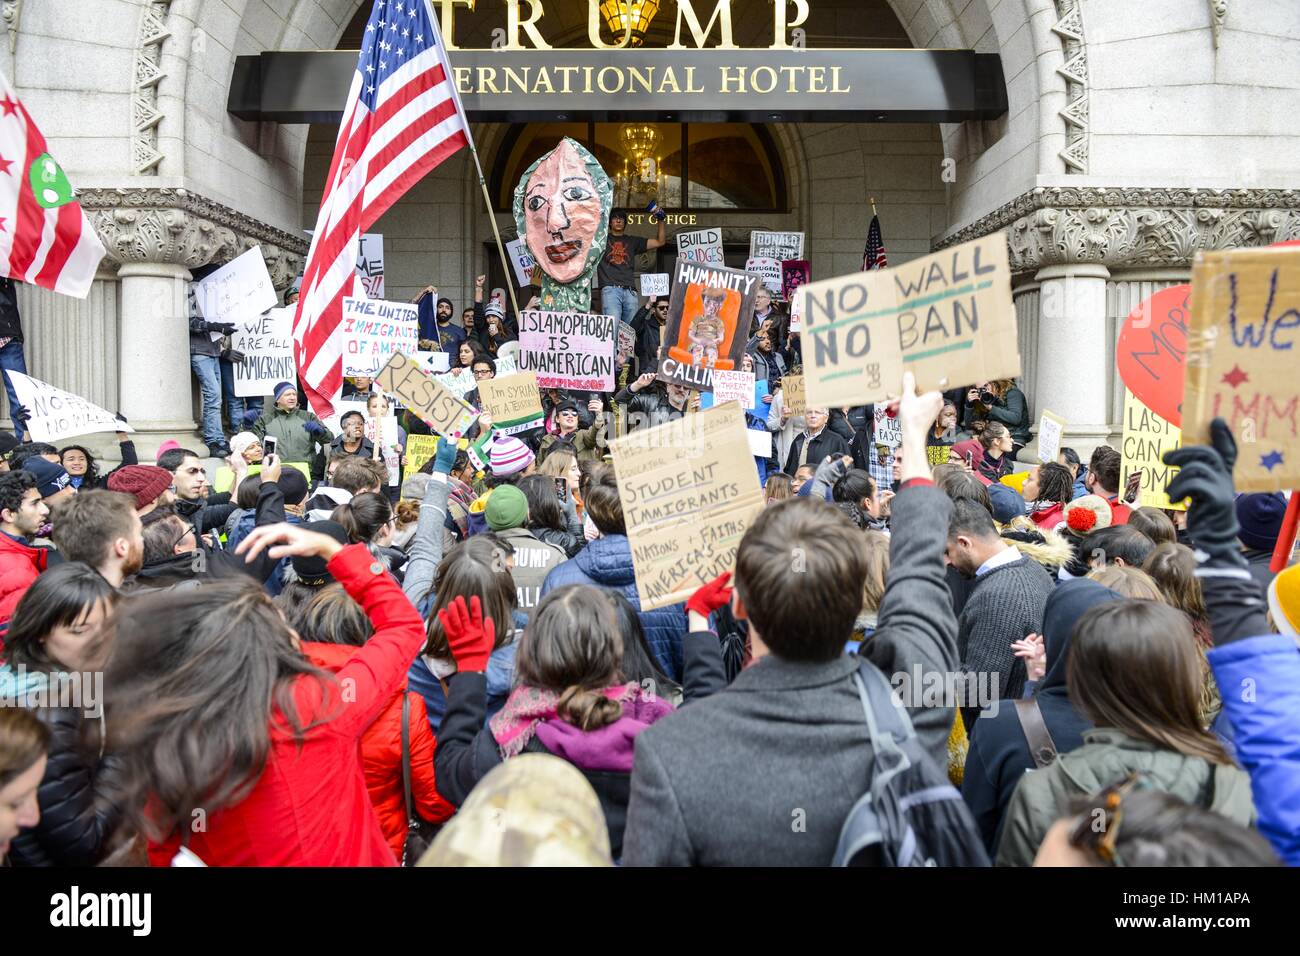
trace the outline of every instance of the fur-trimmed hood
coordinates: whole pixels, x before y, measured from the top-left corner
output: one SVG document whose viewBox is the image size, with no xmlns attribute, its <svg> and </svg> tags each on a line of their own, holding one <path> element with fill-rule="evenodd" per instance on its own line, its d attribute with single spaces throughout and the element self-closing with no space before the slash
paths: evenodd
<svg viewBox="0 0 1300 956">
<path fill-rule="evenodd" d="M 1054 571 L 1069 562 L 1074 556 L 1074 550 L 1067 538 L 1058 532 L 1035 526 L 1027 518 L 1017 518 L 1002 527 L 1001 534 L 1003 538 L 1014 545 L 1020 552 L 1049 570 Z"/>
</svg>

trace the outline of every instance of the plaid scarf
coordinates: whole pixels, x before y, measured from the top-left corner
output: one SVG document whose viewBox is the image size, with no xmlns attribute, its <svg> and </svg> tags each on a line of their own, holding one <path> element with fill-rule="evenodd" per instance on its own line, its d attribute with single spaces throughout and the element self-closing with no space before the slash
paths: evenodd
<svg viewBox="0 0 1300 956">
<path fill-rule="evenodd" d="M 489 726 L 503 758 L 510 758 L 522 752 L 543 722 L 558 719 L 556 708 L 560 695 L 555 692 L 528 686 L 519 686 L 514 689 L 501 711 L 491 719 Z M 625 703 L 636 702 L 653 706 L 657 703 L 671 713 L 672 705 L 660 698 L 653 698 L 646 694 L 636 682 L 610 686 L 599 691 L 610 699 Z"/>
</svg>

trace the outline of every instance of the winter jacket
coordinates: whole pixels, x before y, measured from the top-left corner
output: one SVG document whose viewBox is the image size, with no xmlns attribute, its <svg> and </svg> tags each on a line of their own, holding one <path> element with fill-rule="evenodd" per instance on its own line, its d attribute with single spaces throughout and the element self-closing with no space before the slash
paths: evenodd
<svg viewBox="0 0 1300 956">
<path fill-rule="evenodd" d="M 272 405 L 256 420 L 251 430 L 260 440 L 269 435 L 277 439 L 277 454 L 283 462 L 310 462 L 315 456 L 317 443 L 327 447 L 331 445 L 334 436 L 315 414 L 300 407 L 288 412 Z M 320 425 L 324 430 L 318 438 L 305 431 L 304 426 L 313 422 Z"/>
<path fill-rule="evenodd" d="M 1013 545 L 1023 554 L 1040 565 L 1054 577 L 1059 569 L 1070 561 L 1074 556 L 1074 548 L 1065 535 L 1041 526 L 1033 530 L 1022 530 L 1011 524 L 1003 527 L 1002 536 L 1004 540 Z"/>
<path fill-rule="evenodd" d="M 832 858 L 844 819 L 854 804 L 869 790 L 874 757 L 854 680 L 860 658 L 844 655 L 823 663 L 794 662 L 770 654 L 740 673 L 728 687 L 660 721 L 638 737 L 624 843 L 625 865 L 826 866 Z M 956 666 L 956 627 L 943 580 L 943 556 L 952 502 L 928 482 L 908 482 L 892 502 L 897 526 L 890 542 L 890 574 L 875 630 L 861 652 L 886 675 L 951 672 Z M 925 753 L 947 760 L 947 741 L 954 714 L 952 707 L 926 707 L 927 698 L 907 695 L 904 701 Z"/>
<path fill-rule="evenodd" d="M 327 569 L 366 613 L 375 634 L 340 667 L 334 680 L 305 674 L 294 678 L 289 688 L 301 720 L 324 721 L 296 741 L 278 707 L 273 709 L 266 766 L 249 794 L 237 804 L 209 813 L 207 831 L 189 834 L 188 847 L 208 865 L 305 866 L 393 866 L 396 862 L 372 805 L 363 770 L 361 738 L 403 685 L 406 673 L 425 639 L 424 623 L 395 582 L 362 545 L 349 545 L 331 559 Z M 153 865 L 167 865 L 180 841 L 175 836 L 165 844 L 149 847 Z"/>
<path fill-rule="evenodd" d="M 17 302 L 16 282 L 9 278 L 0 278 L 0 338 L 9 338 L 18 342 L 23 341 L 23 333 L 20 313 Z"/>
<path fill-rule="evenodd" d="M 527 616 L 540 602 L 543 587 L 551 570 L 567 560 L 567 555 L 561 547 L 541 541 L 524 527 L 496 531 L 497 537 L 508 542 L 514 548 L 513 565 L 511 573 L 516 585 L 519 610 Z"/>
<path fill-rule="evenodd" d="M 1064 520 L 1064 503 L 1057 502 L 1048 508 L 1028 511 L 1027 515 L 1040 529 L 1049 530 L 1055 530 Z"/>
<path fill-rule="evenodd" d="M 996 421 L 1005 425 L 1016 445 L 1028 444 L 1030 440 L 1030 415 L 1027 402 L 1023 392 L 1019 388 L 1012 386 L 1005 395 L 999 398 L 981 415 L 977 410 L 977 405 L 972 405 L 967 408 L 963 423 L 968 430 L 976 420 Z"/>
<path fill-rule="evenodd" d="M 356 451 L 349 452 L 343 446 L 344 436 L 341 434 L 333 438 L 330 444 L 329 456 L 333 457 L 343 455 L 351 455 L 365 459 L 372 459 L 374 455 L 374 449 L 372 441 L 363 435 L 361 439 L 361 443 Z"/>
<path fill-rule="evenodd" d="M 422 698 L 403 684 L 361 737 L 361 758 L 367 788 L 385 838 L 395 857 L 401 858 L 408 828 L 404 789 L 401 720 L 404 697 L 409 697 L 408 732 L 412 811 L 428 823 L 442 823 L 453 815 L 455 808 L 437 793 L 434 772 L 435 737 L 430 727 Z M 318 666 L 335 673 L 360 649 L 352 646 L 304 642 L 301 650 Z"/>
<path fill-rule="evenodd" d="M 46 725 L 52 735 L 46 768 L 36 794 L 41 818 L 36 827 L 21 830 L 11 843 L 10 862 L 22 866 L 89 866 L 98 863 L 105 853 L 106 845 L 121 819 L 121 807 L 111 797 L 120 778 L 123 768 L 116 757 L 97 752 L 103 741 L 102 700 L 97 701 L 100 711 L 98 718 L 85 717 L 87 707 L 51 707 L 37 697 L 24 704 L 24 695 L 41 693 L 47 686 L 47 674 L 27 672 L 23 681 L 8 665 L 0 667 L 0 700 L 26 707 Z M 98 734 L 92 734 L 93 742 L 83 741 L 83 722 L 98 719 Z"/>
<path fill-rule="evenodd" d="M 683 666 L 682 643 L 688 629 L 684 603 L 642 612 L 636 586 L 629 540 L 625 535 L 608 535 L 591 542 L 575 557 L 554 568 L 546 578 L 541 591 L 542 598 L 551 591 L 568 584 L 588 584 L 617 591 L 627 598 L 636 610 L 646 635 L 647 643 L 661 669 L 676 682 L 682 682 Z"/>
<path fill-rule="evenodd" d="M 778 389 L 775 393 L 768 412 L 767 425 L 768 430 L 773 433 L 773 442 L 774 460 L 779 464 L 784 464 L 787 460 L 790 448 L 796 436 L 803 433 L 805 425 L 803 415 L 791 416 L 782 424 L 781 419 L 784 402 L 783 390 Z M 865 464 L 861 466 L 865 469 Z"/>
<path fill-rule="evenodd" d="M 568 447 L 579 460 L 601 461 L 607 449 L 606 440 L 606 423 L 603 415 L 588 428 L 580 428 L 567 438 L 562 438 L 556 434 L 548 434 L 541 440 L 537 454 L 538 460 L 544 460 L 547 454 L 556 447 Z"/>
<path fill-rule="evenodd" d="M 110 476 L 124 467 L 138 464 L 138 456 L 133 441 L 125 440 L 119 443 L 120 463 L 110 471 L 99 475 L 92 483 L 84 476 L 70 476 L 69 484 L 79 490 L 88 490 L 92 488 L 108 489 L 108 480 Z"/>
<path fill-rule="evenodd" d="M 34 547 L 22 540 L 0 530 L 0 632 L 6 629 L 21 598 L 27 589 L 48 566 L 50 553 L 49 549 Z"/>
<path fill-rule="evenodd" d="M 653 386 L 645 388 L 638 392 L 633 392 L 629 385 L 615 394 L 614 403 L 626 406 L 623 419 L 628 432 L 645 427 L 654 427 L 683 417 L 686 412 L 673 406 L 664 390 Z"/>
<path fill-rule="evenodd" d="M 648 307 L 642 305 L 635 314 L 630 324 L 636 335 L 636 341 L 634 353 L 639 374 L 656 371 L 658 367 L 658 358 L 664 326 L 658 321 L 657 315 L 653 315 Z"/>
<path fill-rule="evenodd" d="M 532 526 L 528 530 L 541 541 L 557 547 L 564 551 L 567 559 L 577 555 L 587 543 L 584 535 L 566 530 L 562 531 L 547 527 Z"/>
<path fill-rule="evenodd" d="M 1135 771 L 1143 771 L 1154 788 L 1185 801 L 1218 813 L 1243 826 L 1252 825 L 1255 816 L 1248 775 L 1239 768 L 1171 751 L 1111 728 L 1096 728 L 1083 732 L 1083 746 L 1061 755 L 1049 766 L 1025 775 L 1019 783 L 1007 811 L 996 860 L 997 866 L 1030 866 L 1050 826 L 1069 812 L 1074 799 L 1092 796 Z"/>
<path fill-rule="evenodd" d="M 220 530 L 228 520 L 230 515 L 238 508 L 230 493 L 220 493 L 196 500 L 176 499 L 175 508 L 178 515 L 190 522 L 195 527 L 197 534 L 202 535 L 212 530 Z"/>
<path fill-rule="evenodd" d="M 845 456 L 850 454 L 849 443 L 839 434 L 824 426 L 822 431 L 812 438 L 805 463 L 816 467 L 828 456 Z M 793 476 L 799 465 L 804 445 L 809 439 L 805 431 L 793 437 L 786 460 L 785 472 Z"/>
</svg>

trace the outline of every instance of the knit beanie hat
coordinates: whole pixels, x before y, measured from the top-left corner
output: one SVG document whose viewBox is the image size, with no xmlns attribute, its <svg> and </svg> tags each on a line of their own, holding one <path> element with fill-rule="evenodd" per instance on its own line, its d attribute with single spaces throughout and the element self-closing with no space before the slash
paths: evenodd
<svg viewBox="0 0 1300 956">
<path fill-rule="evenodd" d="M 274 401 L 278 402 L 287 390 L 296 392 L 296 386 L 292 383 L 286 381 L 278 383 L 274 389 Z"/>
<path fill-rule="evenodd" d="M 319 556 L 293 556 L 290 561 L 300 583 L 310 587 L 320 588 L 335 581 L 327 569 L 327 561 Z M 325 520 L 308 523 L 302 526 L 306 530 L 327 535 L 344 546 L 350 543 L 346 532 L 342 526 L 334 521 Z"/>
<path fill-rule="evenodd" d="M 510 485 L 503 485 L 492 490 L 485 509 L 485 518 L 488 525 L 493 531 L 501 531 L 524 526 L 528 517 L 527 499 L 519 489 Z"/>
<path fill-rule="evenodd" d="M 156 456 L 156 461 L 160 459 L 167 451 L 179 449 L 181 447 L 178 441 L 174 440 L 166 440 L 159 447 Z"/>
<path fill-rule="evenodd" d="M 1108 527 L 1112 522 L 1112 511 L 1108 502 L 1100 496 L 1088 494 L 1069 502 L 1065 507 L 1065 523 L 1068 530 L 1078 536 L 1085 535 L 1093 531 Z"/>
<path fill-rule="evenodd" d="M 240 432 L 230 439 L 229 445 L 234 456 L 242 456 L 244 451 L 252 445 L 260 442 L 259 438 L 251 432 Z"/>
<path fill-rule="evenodd" d="M 489 462 L 490 469 L 494 477 L 498 478 L 513 475 L 524 471 L 534 459 L 535 455 L 524 442 L 513 436 L 498 436 L 492 445 Z"/>
<path fill-rule="evenodd" d="M 1235 503 L 1235 509 L 1240 528 L 1238 537 L 1247 547 L 1258 550 L 1273 551 L 1280 533 L 1287 506 L 1286 500 L 1281 493 L 1252 493 L 1239 495 Z"/>
<path fill-rule="evenodd" d="M 144 465 L 130 465 L 118 469 L 109 476 L 107 483 L 109 490 L 131 495 L 135 498 L 138 511 L 146 508 L 173 484 L 174 479 L 172 473 L 160 467 Z"/>
<path fill-rule="evenodd" d="M 505 313 L 504 306 L 496 301 L 488 303 L 484 309 L 485 316 L 493 316 L 499 318 L 503 318 Z"/>
<path fill-rule="evenodd" d="M 0 432 L 0 459 L 7 459 L 10 452 L 12 452 L 20 443 L 15 436 L 7 432 Z"/>
<path fill-rule="evenodd" d="M 1273 622 L 1280 632 L 1295 638 L 1300 636 L 1300 565 L 1292 565 L 1274 576 L 1268 587 L 1268 603 Z"/>
<path fill-rule="evenodd" d="M 42 498 L 47 498 L 57 493 L 69 485 L 70 477 L 61 465 L 52 463 L 37 455 L 29 458 L 22 464 L 22 469 L 32 474 L 35 478 L 39 492 Z"/>
</svg>

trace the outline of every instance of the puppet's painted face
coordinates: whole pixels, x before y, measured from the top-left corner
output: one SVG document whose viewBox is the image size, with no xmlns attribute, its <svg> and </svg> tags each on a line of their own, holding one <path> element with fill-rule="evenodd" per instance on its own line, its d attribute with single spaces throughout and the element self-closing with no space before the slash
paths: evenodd
<svg viewBox="0 0 1300 956">
<path fill-rule="evenodd" d="M 585 271 L 588 255 L 603 218 L 601 200 L 586 163 L 566 139 L 534 170 L 525 187 L 524 209 L 528 247 L 537 254 L 540 267 L 557 282 L 566 284 L 575 280 Z"/>
</svg>

